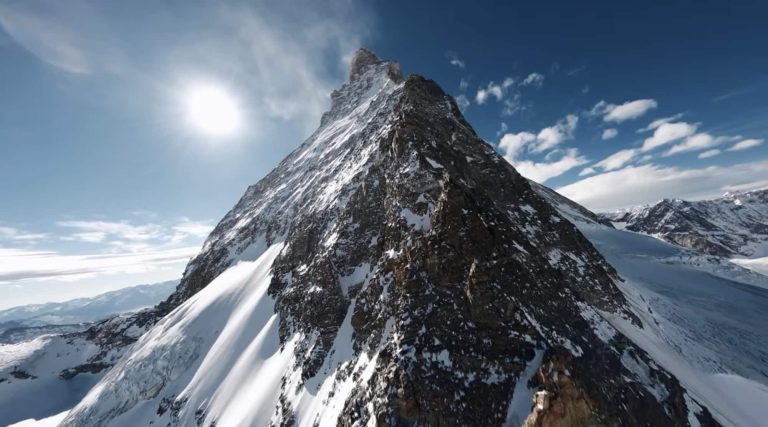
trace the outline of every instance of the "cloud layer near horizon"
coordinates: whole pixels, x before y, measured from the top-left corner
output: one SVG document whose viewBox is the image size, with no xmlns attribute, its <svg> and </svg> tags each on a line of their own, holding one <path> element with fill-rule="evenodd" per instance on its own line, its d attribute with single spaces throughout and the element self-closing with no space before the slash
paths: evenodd
<svg viewBox="0 0 768 427">
<path fill-rule="evenodd" d="M 683 169 L 650 164 L 637 166 L 630 166 L 589 177 L 555 189 L 560 193 L 592 210 L 603 211 L 628 207 L 655 202 L 663 198 L 679 198 L 691 200 L 719 197 L 725 191 L 745 190 L 763 187 L 768 183 L 768 160 L 723 167 L 715 166 L 693 169 Z"/>
</svg>

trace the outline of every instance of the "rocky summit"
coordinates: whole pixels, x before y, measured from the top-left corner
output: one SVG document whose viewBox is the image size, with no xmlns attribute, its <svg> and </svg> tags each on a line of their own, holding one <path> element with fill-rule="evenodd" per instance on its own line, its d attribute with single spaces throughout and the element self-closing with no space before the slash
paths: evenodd
<svg viewBox="0 0 768 427">
<path fill-rule="evenodd" d="M 398 65 L 363 49 L 351 61 L 349 81 L 331 95 L 331 106 L 315 133 L 245 194 L 208 237 L 201 252 L 191 260 L 175 293 L 159 307 L 128 319 L 98 325 L 80 337 L 107 346 L 68 375 L 103 370 L 116 363 L 61 423 L 66 426 L 123 425 L 308 425 L 580 426 L 595 425 L 718 425 L 709 412 L 669 373 L 605 319 L 612 318 L 643 327 L 618 286 L 621 279 L 579 230 L 471 129 L 455 103 L 435 82 L 416 75 L 403 78 Z"/>
</svg>

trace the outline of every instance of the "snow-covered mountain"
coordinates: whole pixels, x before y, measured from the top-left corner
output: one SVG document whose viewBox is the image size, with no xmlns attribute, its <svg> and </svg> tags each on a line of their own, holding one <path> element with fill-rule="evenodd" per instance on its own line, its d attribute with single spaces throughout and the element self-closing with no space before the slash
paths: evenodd
<svg viewBox="0 0 768 427">
<path fill-rule="evenodd" d="M 711 411 L 717 420 L 724 425 L 741 426 L 763 425 L 768 416 L 768 407 L 764 404 L 768 399 L 768 318 L 765 314 L 768 303 L 768 277 L 742 268 L 721 257 L 702 254 L 640 233 L 616 229 L 603 223 L 604 219 L 584 214 L 583 207 L 538 184 L 532 183 L 533 188 L 552 203 L 565 217 L 572 221 L 617 271 L 622 279 L 619 286 L 642 321 L 643 328 L 628 324 L 621 319 L 609 318 L 610 323 L 649 353 L 654 360 L 677 377 L 685 388 Z"/>
<path fill-rule="evenodd" d="M 87 328 L 90 323 L 118 314 L 137 311 L 157 304 L 168 297 L 175 289 L 179 280 L 175 280 L 154 284 L 132 286 L 87 298 L 80 298 L 62 302 L 30 305 L 15 307 L 0 311 L 0 343 L 11 343 L 49 333 L 73 332 Z"/>
<path fill-rule="evenodd" d="M 730 257 L 735 256 L 753 258 L 768 257 L 768 189 L 745 192 L 727 193 L 722 197 L 714 200 L 688 201 L 676 199 L 665 199 L 655 204 L 603 214 L 603 217 L 620 224 L 628 230 L 654 235 L 664 240 L 707 254 Z"/>
<path fill-rule="evenodd" d="M 258 183 L 251 187 L 208 237 L 201 252 L 190 262 L 176 291 L 156 308 L 108 320 L 83 333 L 37 339 L 0 362 L 0 412 L 22 402 L 30 387 L 98 382 L 78 404 L 66 402 L 37 415 L 50 416 L 74 406 L 62 422 L 62 426 L 212 425 L 524 425 L 757 425 L 765 419 L 767 327 L 768 279 L 713 257 L 705 257 L 640 234 L 614 229 L 609 223 L 553 191 L 525 180 L 470 128 L 454 102 L 435 83 L 418 76 L 402 77 L 398 66 L 362 49 L 352 59 L 349 81 L 331 96 L 332 104 L 315 133 Z"/>
<path fill-rule="evenodd" d="M 260 182 L 251 187 L 209 236 L 200 254 L 190 262 L 176 293 L 156 311 L 162 317 L 68 415 L 61 425 L 318 425 L 411 424 L 494 425 L 527 423 L 535 425 L 621 424 L 658 425 L 716 424 L 709 411 L 683 388 L 677 379 L 606 320 L 611 318 L 639 328 L 642 322 L 619 288 L 620 279 L 584 236 L 470 128 L 453 100 L 433 82 L 415 75 L 404 80 L 396 63 L 383 61 L 363 49 L 353 57 L 349 82 L 332 94 L 332 106 L 313 135 Z"/>
</svg>

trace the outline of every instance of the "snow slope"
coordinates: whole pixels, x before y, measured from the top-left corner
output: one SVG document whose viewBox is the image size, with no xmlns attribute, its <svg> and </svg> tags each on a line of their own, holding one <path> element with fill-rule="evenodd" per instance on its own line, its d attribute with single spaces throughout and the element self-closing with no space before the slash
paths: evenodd
<svg viewBox="0 0 768 427">
<path fill-rule="evenodd" d="M 573 215 L 575 202 L 563 198 L 553 201 L 563 215 L 568 217 L 603 255 L 624 280 L 620 287 L 642 321 L 643 328 L 605 313 L 612 325 L 650 354 L 654 360 L 675 375 L 696 399 L 705 405 L 722 424 L 735 426 L 750 426 L 765 425 L 768 413 L 768 341 L 768 277 L 752 273 L 719 257 L 699 255 L 683 248 L 640 233 L 615 229 L 598 223 L 583 215 Z"/>
<path fill-rule="evenodd" d="M 255 261 L 242 261 L 231 267 L 209 285 L 171 313 L 136 343 L 133 352 L 116 366 L 99 386 L 93 389 L 69 415 L 78 417 L 83 425 L 99 425 L 107 421 L 114 426 L 146 425 L 151 421 L 161 425 L 171 421 L 185 425 L 195 425 L 196 411 L 180 410 L 156 393 L 161 389 L 186 403 L 185 408 L 196 408 L 207 405 L 208 414 L 218 425 L 235 426 L 267 425 L 278 402 L 281 377 L 292 366 L 294 339 L 281 346 L 278 336 L 278 319 L 273 300 L 267 292 L 271 280 L 270 271 L 273 262 L 283 248 L 283 244 L 275 244 L 266 249 Z M 325 410 L 334 410 L 332 406 L 319 404 L 320 395 L 309 396 L 305 402 L 308 418 Z M 123 400 L 128 403 L 117 407 L 88 405 L 90 402 Z M 71 418 L 67 418 L 62 425 L 71 425 Z"/>
</svg>

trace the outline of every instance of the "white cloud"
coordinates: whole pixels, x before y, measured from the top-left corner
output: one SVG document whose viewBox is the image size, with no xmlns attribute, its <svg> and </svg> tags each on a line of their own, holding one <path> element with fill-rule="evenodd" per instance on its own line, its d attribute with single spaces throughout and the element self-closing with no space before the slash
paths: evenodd
<svg viewBox="0 0 768 427">
<path fill-rule="evenodd" d="M 475 100 L 479 104 L 484 104 L 491 96 L 495 97 L 497 101 L 501 101 L 504 94 L 504 90 L 502 86 L 495 83 L 491 80 L 485 88 L 480 88 L 476 94 Z"/>
<path fill-rule="evenodd" d="M 629 166 L 619 170 L 604 173 L 586 178 L 557 189 L 561 194 L 594 210 L 605 210 L 628 207 L 657 201 L 663 198 L 673 198 L 694 199 L 718 197 L 726 188 L 751 182 L 758 182 L 768 179 L 768 161 L 747 163 L 724 167 L 713 166 L 699 169 L 681 169 L 673 167 L 664 167 L 651 164 L 639 166 Z"/>
<path fill-rule="evenodd" d="M 718 137 L 713 136 L 707 133 L 697 133 L 685 139 L 685 141 L 671 147 L 663 156 L 668 156 L 683 152 L 703 150 L 720 144 L 721 143 L 726 141 L 733 140 L 733 137 L 722 136 Z"/>
<path fill-rule="evenodd" d="M 16 282 L 32 280 L 65 280 L 75 277 L 79 278 L 150 271 L 172 264 L 186 263 L 188 259 L 199 251 L 199 246 L 124 254 L 66 255 L 55 252 L 0 248 L 0 283 Z"/>
<path fill-rule="evenodd" d="M 655 129 L 665 123 L 669 123 L 675 121 L 679 119 L 683 116 L 683 113 L 679 113 L 672 116 L 660 118 L 653 121 L 647 126 L 643 128 L 637 130 L 638 133 L 650 131 Z"/>
<path fill-rule="evenodd" d="M 469 85 L 469 83 L 465 78 L 461 78 L 459 83 L 459 87 L 460 91 L 465 92 Z"/>
<path fill-rule="evenodd" d="M 545 77 L 542 73 L 532 72 L 521 82 L 521 86 L 531 86 L 542 87 Z"/>
<path fill-rule="evenodd" d="M 124 221 L 120 222 L 102 221 L 58 221 L 57 225 L 67 228 L 73 228 L 81 231 L 72 235 L 74 237 L 79 237 L 86 236 L 86 238 L 80 240 L 92 242 L 95 241 L 102 241 L 105 237 L 110 236 L 123 240 L 134 241 L 145 241 L 159 238 L 163 236 L 163 228 L 157 224 L 133 225 Z M 101 236 L 100 239 L 94 237 Z"/>
<path fill-rule="evenodd" d="M 601 101 L 596 104 L 589 113 L 591 115 L 603 115 L 604 122 L 614 122 L 619 123 L 640 117 L 648 111 L 657 107 L 657 102 L 653 99 L 638 99 L 640 100 L 628 101 L 620 105 L 611 104 Z"/>
<path fill-rule="evenodd" d="M 596 173 L 596 171 L 595 169 L 591 167 L 588 167 L 583 169 L 579 172 L 579 176 L 583 176 L 590 175 Z"/>
<path fill-rule="evenodd" d="M 31 242 L 33 243 L 47 238 L 50 236 L 46 233 L 34 233 L 26 232 L 14 227 L 0 226 L 0 241 Z"/>
<path fill-rule="evenodd" d="M 608 128 L 603 131 L 601 136 L 602 140 L 608 140 L 614 138 L 618 135 L 618 130 L 614 128 Z"/>
<path fill-rule="evenodd" d="M 739 142 L 730 147 L 727 151 L 739 151 L 744 150 L 758 146 L 763 143 L 763 139 L 747 139 Z"/>
<path fill-rule="evenodd" d="M 609 171 L 617 169 L 623 166 L 629 162 L 634 159 L 639 152 L 639 150 L 635 149 L 625 149 L 617 152 L 595 164 L 599 167 L 605 171 Z"/>
<path fill-rule="evenodd" d="M 718 149 L 713 149 L 702 152 L 697 157 L 700 159 L 710 158 L 718 155 L 722 152 Z"/>
<path fill-rule="evenodd" d="M 509 88 L 515 84 L 515 79 L 511 77 L 505 77 L 501 84 L 498 84 L 493 81 L 489 82 L 485 88 L 479 88 L 476 94 L 475 99 L 478 104 L 483 104 L 492 97 L 501 102 L 509 91 Z M 505 110 L 516 111 L 515 104 L 519 104 L 519 94 L 515 94 L 512 99 L 505 100 Z"/>
<path fill-rule="evenodd" d="M 213 227 L 209 221 L 193 221 L 186 218 L 181 218 L 176 222 L 168 225 L 152 223 L 142 224 L 134 224 L 127 221 L 104 221 L 74 220 L 57 222 L 58 227 L 77 230 L 59 238 L 65 241 L 75 241 L 93 244 L 105 244 L 110 252 L 122 251 L 135 252 L 153 250 L 163 250 L 185 244 L 195 244 L 199 242 L 209 234 Z"/>
<path fill-rule="evenodd" d="M 655 130 L 653 136 L 645 140 L 642 147 L 642 151 L 647 151 L 655 148 L 684 138 L 693 135 L 697 129 L 697 125 L 684 122 L 677 122 L 673 123 L 661 123 Z"/>
<path fill-rule="evenodd" d="M 509 162 L 514 164 L 518 156 L 527 145 L 536 141 L 536 135 L 529 132 L 522 132 L 518 133 L 507 133 L 500 139 L 499 148 L 503 151 L 503 155 Z"/>
<path fill-rule="evenodd" d="M 554 148 L 564 141 L 573 137 L 578 121 L 578 117 L 574 115 L 568 115 L 554 125 L 543 129 L 536 134 L 530 132 L 508 133 L 503 136 L 499 143 L 499 148 L 504 158 L 518 170 L 523 176 L 538 182 L 544 182 L 549 179 L 560 175 L 573 168 L 584 164 L 589 161 L 575 149 L 559 150 L 550 151 L 545 157 L 545 162 L 538 162 L 530 160 L 521 160 L 519 156 L 525 152 L 539 153 Z M 557 160 L 550 161 L 558 156 Z"/>
<path fill-rule="evenodd" d="M 554 125 L 543 129 L 539 132 L 536 138 L 536 144 L 533 145 L 531 151 L 536 152 L 541 152 L 545 150 L 550 149 L 558 145 L 565 140 L 572 139 L 573 135 L 578 123 L 578 118 L 576 115 L 570 114 L 563 119 L 559 121 Z"/>
<path fill-rule="evenodd" d="M 520 174 L 536 182 L 543 183 L 550 179 L 561 175 L 569 170 L 582 165 L 588 162 L 586 158 L 580 155 L 577 149 L 573 148 L 567 150 L 559 160 L 551 162 L 536 162 L 528 160 L 518 161 L 512 163 Z"/>
</svg>

